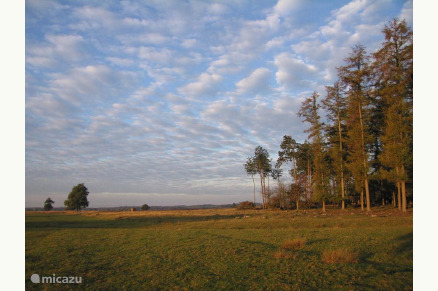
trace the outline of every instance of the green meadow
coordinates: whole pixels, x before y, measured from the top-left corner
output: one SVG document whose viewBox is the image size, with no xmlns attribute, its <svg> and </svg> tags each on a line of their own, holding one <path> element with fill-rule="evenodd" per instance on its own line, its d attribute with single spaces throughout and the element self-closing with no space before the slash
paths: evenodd
<svg viewBox="0 0 438 291">
<path fill-rule="evenodd" d="M 377 207 L 368 213 L 355 209 L 339 210 L 330 208 L 325 214 L 318 210 L 285 211 L 263 210 L 252 210 L 242 211 L 231 209 L 166 211 L 112 212 L 85 211 L 81 212 L 26 212 L 26 266 L 25 270 L 26 290 L 199 290 L 411 290 L 413 286 L 413 225 L 412 208 L 406 215 L 391 208 Z M 69 284 L 31 283 L 31 274 L 82 277 L 82 284 Z"/>
</svg>

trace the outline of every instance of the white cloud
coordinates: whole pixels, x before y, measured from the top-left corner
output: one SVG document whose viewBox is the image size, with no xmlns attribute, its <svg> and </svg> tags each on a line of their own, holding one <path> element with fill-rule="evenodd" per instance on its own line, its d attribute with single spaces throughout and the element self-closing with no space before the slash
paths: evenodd
<svg viewBox="0 0 438 291">
<path fill-rule="evenodd" d="M 270 92 L 271 89 L 269 85 L 269 82 L 271 74 L 270 70 L 266 68 L 259 68 L 252 72 L 250 76 L 239 81 L 236 85 L 238 93 L 250 93 L 261 94 Z"/>
<path fill-rule="evenodd" d="M 217 74 L 202 73 L 195 82 L 190 83 L 178 89 L 180 93 L 189 97 L 211 97 L 217 94 L 219 84 L 223 79 L 221 75 Z"/>
<path fill-rule="evenodd" d="M 413 1 L 411 0 L 407 1 L 406 1 L 400 14 L 399 18 L 402 20 L 404 19 L 408 25 L 412 26 L 413 24 Z"/>
<path fill-rule="evenodd" d="M 133 73 L 121 71 L 114 71 L 108 67 L 103 65 L 91 65 L 84 67 L 76 67 L 66 74 L 52 74 L 52 79 L 50 82 L 50 91 L 54 93 L 58 96 L 75 104 L 78 105 L 84 102 L 89 104 L 104 99 L 109 99 L 114 96 L 130 87 L 136 81 L 136 77 Z"/>
<path fill-rule="evenodd" d="M 294 56 L 289 53 L 282 53 L 274 57 L 274 63 L 278 69 L 276 73 L 276 79 L 278 84 L 285 88 L 299 90 L 308 89 L 315 85 L 315 76 L 317 78 L 318 70 L 313 64 L 309 64 L 298 58 Z"/>
<path fill-rule="evenodd" d="M 76 61 L 80 61 L 87 57 L 84 47 L 84 40 L 82 36 L 78 35 L 70 35 L 60 34 L 62 35 L 47 34 L 45 37 L 46 42 L 42 43 L 30 43 L 26 49 L 26 62 L 33 65 L 48 67 L 58 64 L 60 62 L 66 62 L 71 63 Z"/>
<path fill-rule="evenodd" d="M 295 11 L 302 6 L 304 1 L 300 0 L 279 0 L 275 6 L 274 7 L 274 12 L 283 17 L 288 15 Z"/>
<path fill-rule="evenodd" d="M 169 49 L 165 48 L 160 49 L 152 47 L 140 47 L 139 50 L 139 57 L 148 61 L 152 63 L 159 63 L 163 64 L 170 63 L 173 61 L 173 51 Z"/>
</svg>

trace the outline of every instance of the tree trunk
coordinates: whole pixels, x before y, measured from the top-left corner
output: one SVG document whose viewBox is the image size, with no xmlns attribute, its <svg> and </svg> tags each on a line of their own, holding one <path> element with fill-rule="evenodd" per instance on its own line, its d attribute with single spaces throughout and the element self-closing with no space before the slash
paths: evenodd
<svg viewBox="0 0 438 291">
<path fill-rule="evenodd" d="M 365 179 L 365 183 L 366 197 L 366 210 L 369 211 L 371 210 L 370 196 L 369 189 L 368 179 Z"/>
<path fill-rule="evenodd" d="M 402 211 L 405 212 L 407 211 L 407 201 L 405 185 L 405 181 L 403 179 L 401 182 L 401 186 L 402 204 Z M 402 164 L 401 170 L 403 175 L 405 174 L 405 170 L 403 165 Z"/>
<path fill-rule="evenodd" d="M 393 207 L 396 208 L 397 207 L 396 203 L 396 199 L 395 190 L 394 192 L 393 190 L 392 195 L 393 193 L 392 198 L 393 196 L 392 201 Z"/>
<path fill-rule="evenodd" d="M 405 181 L 401 181 L 401 190 L 402 194 L 401 192 L 402 200 L 402 210 L 403 212 L 407 212 L 407 201 L 406 196 Z"/>
<path fill-rule="evenodd" d="M 254 176 L 253 174 L 251 175 L 252 177 L 254 189 L 254 205 L 256 202 L 256 190 Z"/>
<path fill-rule="evenodd" d="M 367 211 L 370 211 L 370 196 L 368 182 L 368 166 L 367 162 L 365 145 L 364 130 L 362 114 L 362 108 L 360 103 L 359 106 L 359 116 L 360 120 L 361 134 L 362 150 L 365 156 L 364 159 L 364 168 L 365 174 L 364 176 L 366 196 L 367 207 Z"/>
<path fill-rule="evenodd" d="M 326 212 L 326 208 L 325 201 L 323 198 L 322 205 L 322 211 L 325 212 Z"/>
<path fill-rule="evenodd" d="M 264 193 L 263 182 L 263 178 L 261 172 L 260 175 L 260 181 L 261 185 L 262 201 L 262 208 L 265 209 L 265 200 Z"/>
<path fill-rule="evenodd" d="M 398 209 L 401 210 L 402 210 L 401 199 L 401 184 L 398 180 L 397 182 L 397 195 Z"/>
<path fill-rule="evenodd" d="M 297 185 L 297 174 L 296 165 L 296 161 L 294 158 L 293 162 L 294 178 L 294 184 Z M 296 203 L 296 210 L 299 210 L 299 206 L 300 194 L 298 190 L 297 194 Z"/>
<path fill-rule="evenodd" d="M 267 177 L 268 182 L 268 186 L 267 197 L 267 204 L 269 205 L 271 193 L 270 190 L 270 184 L 269 173 Z"/>
<path fill-rule="evenodd" d="M 362 188 L 360 198 L 361 210 L 364 210 L 364 195 L 363 190 Z"/>
<path fill-rule="evenodd" d="M 312 176 L 310 164 L 310 158 L 308 161 L 308 185 L 309 197 L 308 197 L 311 201 L 312 197 Z"/>
<path fill-rule="evenodd" d="M 338 119 L 338 131 L 339 135 L 340 153 L 340 161 L 341 179 L 341 190 L 342 200 L 341 209 L 344 210 L 345 208 L 345 200 L 344 202 L 345 196 L 344 182 L 343 163 L 343 159 L 342 154 L 343 150 L 342 143 L 342 139 L 341 126 L 339 110 L 338 111 L 337 115 Z"/>
</svg>

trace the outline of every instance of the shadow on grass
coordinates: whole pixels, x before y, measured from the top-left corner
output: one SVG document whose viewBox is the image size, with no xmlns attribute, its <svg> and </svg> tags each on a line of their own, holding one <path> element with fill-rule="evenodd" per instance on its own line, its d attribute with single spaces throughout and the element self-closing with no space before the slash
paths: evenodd
<svg viewBox="0 0 438 291">
<path fill-rule="evenodd" d="M 73 217 L 65 217 L 61 216 L 53 216 L 42 219 L 35 220 L 31 217 L 26 217 L 26 230 L 62 229 L 67 228 L 122 228 L 145 227 L 153 226 L 163 224 L 174 224 L 192 222 L 196 222 L 213 221 L 227 219 L 233 219 L 237 217 L 243 217 L 243 215 L 225 215 L 203 216 L 171 216 L 149 217 L 121 217 L 113 219 L 107 219 L 79 216 Z"/>
<path fill-rule="evenodd" d="M 405 235 L 398 237 L 397 239 L 400 243 L 399 247 L 396 248 L 395 251 L 398 254 L 412 254 L 413 250 L 413 234 L 412 232 Z"/>
</svg>

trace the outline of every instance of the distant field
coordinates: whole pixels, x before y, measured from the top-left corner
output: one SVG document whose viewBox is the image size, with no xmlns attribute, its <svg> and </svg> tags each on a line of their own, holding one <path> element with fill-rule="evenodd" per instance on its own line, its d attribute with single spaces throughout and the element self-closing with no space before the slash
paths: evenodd
<svg viewBox="0 0 438 291">
<path fill-rule="evenodd" d="M 368 214 L 359 210 L 329 210 L 325 215 L 316 210 L 298 211 L 240 211 L 233 209 L 126 212 L 26 212 L 26 289 L 45 290 L 65 289 L 110 290 L 124 289 L 129 290 L 305 290 L 313 289 L 336 290 L 411 290 L 413 285 L 413 225 L 412 210 L 404 215 L 390 208 L 376 208 Z M 29 278 L 34 273 L 43 276 L 82 276 L 82 284 L 33 284 Z"/>
</svg>

